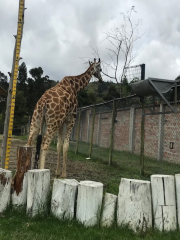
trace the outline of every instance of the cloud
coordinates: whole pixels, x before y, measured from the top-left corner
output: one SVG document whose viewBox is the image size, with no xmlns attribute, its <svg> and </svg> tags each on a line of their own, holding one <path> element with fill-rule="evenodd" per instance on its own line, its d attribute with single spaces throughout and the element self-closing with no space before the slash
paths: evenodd
<svg viewBox="0 0 180 240">
<path fill-rule="evenodd" d="M 112 28 L 121 26 L 123 22 L 120 13 L 126 12 L 134 5 L 137 12 L 132 18 L 134 23 L 138 18 L 142 19 L 142 24 L 139 28 L 139 32 L 145 34 L 134 46 L 134 50 L 142 49 L 140 53 L 133 64 L 137 64 L 146 63 L 146 76 L 174 79 L 179 74 L 179 67 L 180 51 L 179 47 L 180 29 L 179 17 L 180 7 L 178 0 L 172 0 L 170 4 L 168 0 L 150 1 L 152 0 L 132 0 L 124 1 L 120 0 L 106 1 L 102 0 L 96 1 L 72 0 L 68 1 L 64 0 L 43 0 L 39 1 L 35 0 L 30 1 L 26 0 L 26 5 L 24 30 L 21 49 L 21 56 L 29 69 L 35 67 L 42 67 L 45 75 L 49 75 L 51 79 L 60 80 L 67 75 L 74 75 L 81 74 L 85 69 L 84 63 L 82 59 L 86 60 L 94 57 L 91 47 L 98 48 L 101 59 L 105 61 L 110 61 L 107 49 L 109 46 L 107 42 L 103 41 L 105 37 L 104 32 L 110 31 Z M 13 36 L 16 32 L 19 0 L 2 0 L 0 11 L 0 33 L 0 70 L 6 74 L 11 68 L 13 51 L 15 42 Z"/>
</svg>

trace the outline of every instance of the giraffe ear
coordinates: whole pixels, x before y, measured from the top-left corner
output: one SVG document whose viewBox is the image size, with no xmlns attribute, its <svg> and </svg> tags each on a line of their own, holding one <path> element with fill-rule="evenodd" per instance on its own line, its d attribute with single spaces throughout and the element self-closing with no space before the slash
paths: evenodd
<svg viewBox="0 0 180 240">
<path fill-rule="evenodd" d="M 89 64 L 91 67 L 91 62 L 89 60 Z"/>
</svg>

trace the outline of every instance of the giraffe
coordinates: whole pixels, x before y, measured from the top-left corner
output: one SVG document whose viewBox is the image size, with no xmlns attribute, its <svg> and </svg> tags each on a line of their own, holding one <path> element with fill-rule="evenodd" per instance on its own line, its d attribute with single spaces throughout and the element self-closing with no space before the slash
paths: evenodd
<svg viewBox="0 0 180 240">
<path fill-rule="evenodd" d="M 76 76 L 66 76 L 55 86 L 46 91 L 39 100 L 36 105 L 32 118 L 29 137 L 28 141 L 26 146 L 32 146 L 33 142 L 37 136 L 41 131 L 42 124 L 44 119 L 46 122 L 46 132 L 43 138 L 41 146 L 40 157 L 40 169 L 44 169 L 45 163 L 45 159 L 48 148 L 56 132 L 58 133 L 58 137 L 57 146 L 58 157 L 56 173 L 56 177 L 66 178 L 67 176 L 66 170 L 67 158 L 67 154 L 69 147 L 69 140 L 72 129 L 75 123 L 77 110 L 77 93 L 85 87 L 93 76 L 97 78 L 101 82 L 103 81 L 101 75 L 101 61 L 96 62 L 96 58 L 93 62 L 89 62 L 89 67 L 83 74 Z M 66 123 L 66 131 L 64 139 L 64 143 L 62 138 L 63 132 L 63 127 Z M 63 153 L 62 170 L 61 167 L 61 153 L 63 149 Z"/>
</svg>

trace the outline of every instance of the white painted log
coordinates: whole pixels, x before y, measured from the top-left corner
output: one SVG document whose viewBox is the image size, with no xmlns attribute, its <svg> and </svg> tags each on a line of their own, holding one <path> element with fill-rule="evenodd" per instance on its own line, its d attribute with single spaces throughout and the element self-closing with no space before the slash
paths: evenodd
<svg viewBox="0 0 180 240">
<path fill-rule="evenodd" d="M 152 175 L 151 177 L 152 197 L 153 204 L 154 222 L 155 228 L 159 229 L 161 231 L 166 230 L 164 231 L 176 230 L 177 228 L 176 208 L 175 191 L 175 183 L 174 176 L 168 175 Z"/>
<path fill-rule="evenodd" d="M 78 186 L 77 208 L 77 210 L 76 217 L 78 221 L 82 223 L 86 226 L 93 226 L 97 224 L 100 219 L 100 215 L 102 202 L 103 194 L 103 184 L 99 182 L 89 181 L 81 181 Z"/>
<path fill-rule="evenodd" d="M 118 198 L 117 213 L 117 222 L 118 226 L 128 225 L 129 227 L 130 228 L 136 232 L 139 231 L 145 231 L 150 228 L 152 227 L 152 211 L 151 192 L 150 181 L 146 181 L 130 179 L 122 178 L 120 183 L 119 190 Z"/>
<path fill-rule="evenodd" d="M 175 183 L 176 189 L 176 194 L 177 208 L 177 217 L 179 229 L 180 229 L 180 174 L 176 174 L 175 176 L 175 180 L 176 184 Z"/>
<path fill-rule="evenodd" d="M 18 195 L 16 191 L 15 190 L 12 194 L 12 203 L 14 207 L 17 207 L 26 205 L 27 201 L 27 192 L 28 182 L 28 178 L 27 171 L 24 175 L 22 186 L 22 189 L 20 193 Z"/>
<path fill-rule="evenodd" d="M 28 171 L 28 181 L 27 200 L 27 213 L 32 217 L 38 214 L 40 214 L 44 213 L 47 209 L 47 202 L 50 190 L 50 170 L 48 169 L 34 169 Z"/>
<path fill-rule="evenodd" d="M 113 222 L 114 224 L 115 218 L 115 212 L 117 200 L 117 196 L 109 193 L 106 193 L 104 199 L 103 209 L 102 213 L 101 224 L 102 227 L 108 227 L 112 226 Z"/>
<path fill-rule="evenodd" d="M 52 195 L 51 206 L 51 210 L 54 215 L 60 219 L 73 219 L 75 215 L 75 208 L 77 193 L 78 183 L 79 182 L 74 179 L 54 179 Z"/>
<path fill-rule="evenodd" d="M 12 176 L 12 172 L 8 170 L 0 168 L 0 213 L 1 213 L 6 210 L 6 209 L 10 202 L 10 194 L 11 188 Z"/>
</svg>

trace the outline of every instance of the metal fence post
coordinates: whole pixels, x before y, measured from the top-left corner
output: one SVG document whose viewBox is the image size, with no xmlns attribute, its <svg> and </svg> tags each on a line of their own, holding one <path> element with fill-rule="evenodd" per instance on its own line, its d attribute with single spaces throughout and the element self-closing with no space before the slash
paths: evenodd
<svg viewBox="0 0 180 240">
<path fill-rule="evenodd" d="M 81 113 L 81 109 L 79 109 L 78 123 L 77 135 L 76 140 L 76 145 L 75 154 L 79 153 L 78 152 L 79 138 L 80 124 Z"/>
<path fill-rule="evenodd" d="M 92 124 L 91 135 L 90 143 L 89 154 L 89 158 L 91 158 L 92 154 L 93 139 L 94 128 L 95 118 L 95 107 L 94 105 L 93 114 Z"/>
<path fill-rule="evenodd" d="M 144 130 L 145 126 L 145 101 L 144 97 L 141 98 L 142 106 L 142 110 L 141 125 L 141 146 L 140 161 L 140 175 L 143 176 L 144 176 L 144 138 L 145 128 Z M 141 80 L 144 80 L 145 78 L 145 64 L 141 64 Z"/>
<path fill-rule="evenodd" d="M 113 164 L 112 163 L 112 154 L 113 150 L 114 136 L 114 127 L 115 123 L 116 109 L 116 102 L 114 98 L 113 103 L 113 108 L 112 115 L 111 130 L 110 142 L 109 157 L 109 165 Z"/>
<path fill-rule="evenodd" d="M 141 125 L 141 146 L 140 161 L 140 175 L 143 176 L 144 174 L 144 134 L 145 130 L 144 132 L 145 122 L 145 107 L 144 98 L 141 99 L 142 103 L 142 110 Z"/>
</svg>

